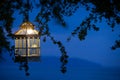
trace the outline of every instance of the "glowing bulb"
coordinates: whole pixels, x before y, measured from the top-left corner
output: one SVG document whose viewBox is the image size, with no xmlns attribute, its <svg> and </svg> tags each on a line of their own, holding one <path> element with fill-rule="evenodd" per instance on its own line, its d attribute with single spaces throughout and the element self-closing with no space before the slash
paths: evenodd
<svg viewBox="0 0 120 80">
<path fill-rule="evenodd" d="M 37 45 L 35 44 L 33 44 L 32 47 L 37 47 Z"/>
<path fill-rule="evenodd" d="M 27 30 L 28 35 L 29 34 L 32 34 L 33 32 L 33 30 Z"/>
</svg>

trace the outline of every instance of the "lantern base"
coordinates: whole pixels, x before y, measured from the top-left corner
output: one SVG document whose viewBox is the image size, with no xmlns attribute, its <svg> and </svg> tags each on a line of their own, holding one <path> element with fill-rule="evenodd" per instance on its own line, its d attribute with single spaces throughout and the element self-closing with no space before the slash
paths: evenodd
<svg viewBox="0 0 120 80">
<path fill-rule="evenodd" d="M 27 62 L 25 61 L 30 62 L 36 62 L 40 61 L 40 56 L 28 56 L 30 57 L 22 56 L 15 56 L 15 60 L 13 61 L 18 62 Z"/>
</svg>

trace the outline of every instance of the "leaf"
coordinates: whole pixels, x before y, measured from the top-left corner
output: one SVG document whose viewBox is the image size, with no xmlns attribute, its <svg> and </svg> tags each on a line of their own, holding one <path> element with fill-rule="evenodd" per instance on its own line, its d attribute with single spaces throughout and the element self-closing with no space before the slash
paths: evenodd
<svg viewBox="0 0 120 80">
<path fill-rule="evenodd" d="M 92 26 L 95 31 L 99 31 L 99 27 L 96 27 L 96 25 L 92 25 Z"/>
<path fill-rule="evenodd" d="M 84 40 L 87 34 L 87 29 L 83 29 L 79 31 L 81 32 L 78 33 L 78 36 L 80 40 Z"/>
</svg>

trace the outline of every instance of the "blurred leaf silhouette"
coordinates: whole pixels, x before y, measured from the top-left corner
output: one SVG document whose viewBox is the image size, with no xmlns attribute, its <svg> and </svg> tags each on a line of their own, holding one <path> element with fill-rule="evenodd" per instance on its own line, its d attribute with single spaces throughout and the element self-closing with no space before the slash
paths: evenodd
<svg viewBox="0 0 120 80">
<path fill-rule="evenodd" d="M 116 40 L 114 45 L 112 47 L 113 50 L 117 49 L 115 48 L 120 48 L 120 40 Z"/>
<path fill-rule="evenodd" d="M 23 57 L 19 56 L 18 58 L 17 56 L 17 61 L 14 62 L 18 62 L 20 64 L 19 69 L 20 70 L 24 70 L 25 71 L 25 75 L 28 76 L 31 74 L 28 72 L 29 68 L 27 55 L 24 59 L 23 61 Z"/>
</svg>

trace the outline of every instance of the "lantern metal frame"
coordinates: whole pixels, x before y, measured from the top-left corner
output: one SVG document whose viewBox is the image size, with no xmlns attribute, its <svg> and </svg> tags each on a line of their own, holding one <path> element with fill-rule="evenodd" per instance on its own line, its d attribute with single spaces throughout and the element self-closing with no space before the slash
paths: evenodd
<svg viewBox="0 0 120 80">
<path fill-rule="evenodd" d="M 22 61 L 26 60 L 26 58 L 30 61 L 34 61 L 39 60 L 40 56 L 40 36 L 38 31 L 34 29 L 34 25 L 32 23 L 28 22 L 24 22 L 20 27 L 20 29 L 14 33 L 15 39 L 15 60 L 17 61 L 21 60 Z M 29 29 L 31 31 L 29 34 Z"/>
</svg>

